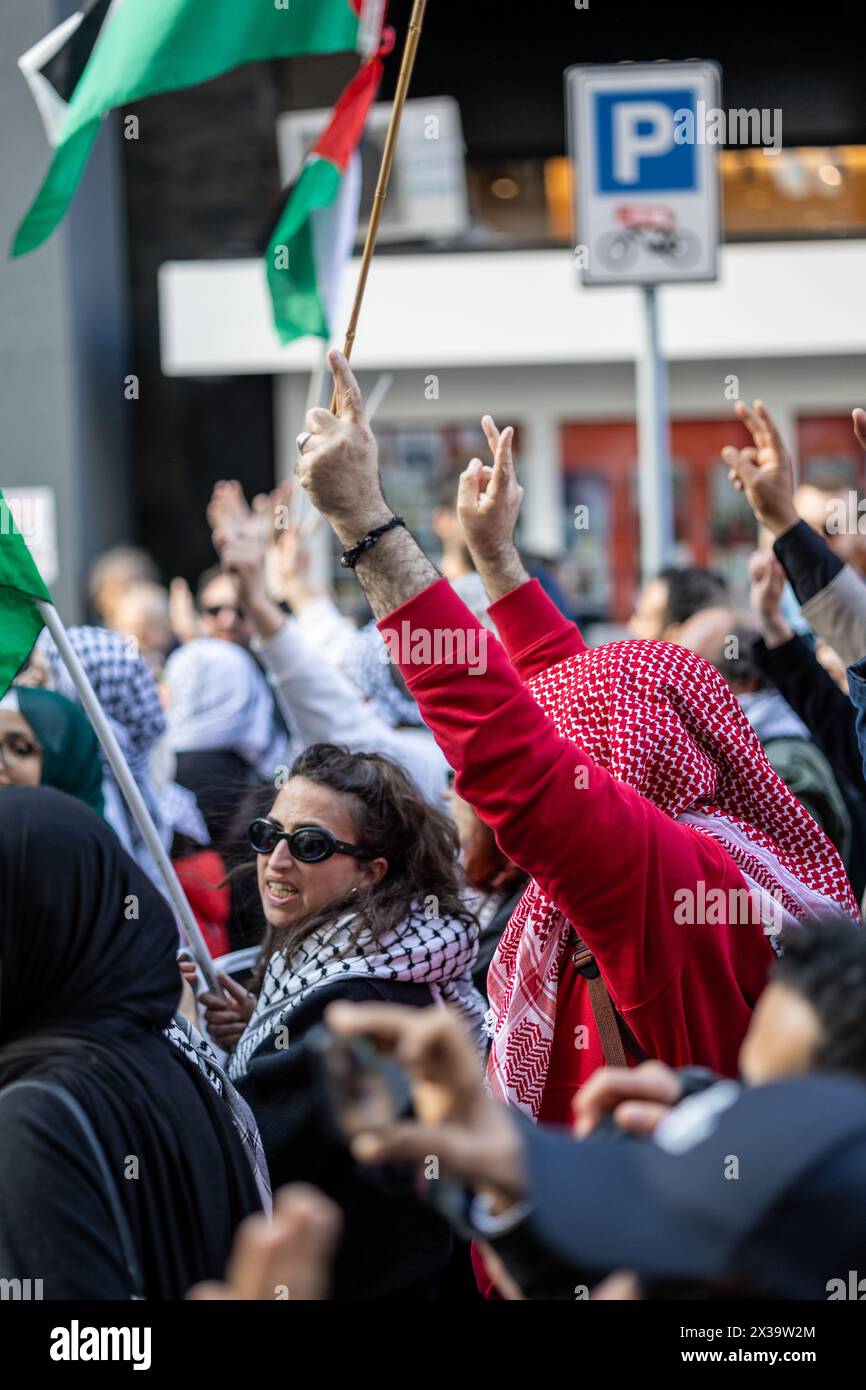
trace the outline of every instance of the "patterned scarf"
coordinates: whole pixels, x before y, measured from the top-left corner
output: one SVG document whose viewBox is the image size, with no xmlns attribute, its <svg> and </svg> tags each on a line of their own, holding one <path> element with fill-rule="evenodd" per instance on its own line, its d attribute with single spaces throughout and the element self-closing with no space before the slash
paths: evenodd
<svg viewBox="0 0 866 1390">
<path fill-rule="evenodd" d="M 265 1213 L 270 1215 L 272 1208 L 272 1194 L 267 1164 L 257 1122 L 250 1108 L 234 1087 L 213 1049 L 184 1016 L 178 1013 L 167 1027 L 162 1030 L 165 1037 L 184 1057 L 189 1064 L 198 1068 L 226 1105 L 250 1166 Z"/>
<path fill-rule="evenodd" d="M 116 737 L 166 849 L 170 847 L 175 828 L 203 845 L 209 842 L 207 830 L 192 793 L 168 780 L 158 787 L 152 775 L 151 756 L 167 727 L 154 677 L 129 638 L 112 631 L 87 625 L 71 627 L 66 632 Z M 129 811 L 104 752 L 100 749 L 104 781 L 105 815 L 125 847 L 159 890 L 164 891 L 162 876 L 144 842 L 136 822 Z M 52 689 L 80 705 L 79 694 L 47 628 L 41 634 L 34 649 L 47 664 Z"/>
<path fill-rule="evenodd" d="M 859 921 L 860 917 L 840 858 L 831 843 L 774 771 L 736 698 L 713 666 L 696 655 L 669 643 L 627 641 L 608 644 L 569 659 L 529 680 L 528 688 L 561 735 L 581 747 L 593 762 L 669 815 L 721 843 L 751 886 L 760 891 L 763 921 L 800 921 L 817 908 L 843 910 Z M 538 1113 L 550 1059 L 560 965 L 571 930 L 564 916 L 534 881 L 528 887 L 500 941 L 489 972 L 491 1053 L 487 1077 L 493 1094 L 534 1116 Z"/>
<path fill-rule="evenodd" d="M 321 927 L 299 942 L 288 961 L 282 952 L 276 952 L 269 961 L 255 1008 L 246 1030 L 229 1058 L 228 1075 L 236 1085 L 244 1076 L 255 1053 L 312 993 L 338 979 L 371 978 L 428 985 L 435 1004 L 454 1007 L 480 1046 L 485 1005 L 472 983 L 471 970 L 478 950 L 478 928 L 455 920 L 429 919 L 417 912 L 384 938 L 374 941 L 367 928 L 356 937 L 351 929 L 356 914 L 345 915 L 334 925 Z"/>
</svg>

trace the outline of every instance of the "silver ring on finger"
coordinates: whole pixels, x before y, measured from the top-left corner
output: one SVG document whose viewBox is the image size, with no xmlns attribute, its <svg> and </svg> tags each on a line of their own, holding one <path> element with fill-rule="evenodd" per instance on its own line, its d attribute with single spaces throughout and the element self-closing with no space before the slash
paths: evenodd
<svg viewBox="0 0 866 1390">
<path fill-rule="evenodd" d="M 308 442 L 312 437 L 311 431 L 304 431 L 297 436 L 297 448 L 299 454 L 303 454 Z"/>
</svg>

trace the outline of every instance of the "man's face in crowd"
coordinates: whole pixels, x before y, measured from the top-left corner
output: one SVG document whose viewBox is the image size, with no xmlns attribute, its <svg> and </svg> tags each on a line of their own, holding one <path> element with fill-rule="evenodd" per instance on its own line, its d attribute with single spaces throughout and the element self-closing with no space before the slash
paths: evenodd
<svg viewBox="0 0 866 1390">
<path fill-rule="evenodd" d="M 740 1074 L 749 1085 L 757 1085 L 808 1071 L 812 1068 L 821 1033 L 820 1022 L 813 1008 L 800 994 L 782 983 L 770 981 L 759 998 L 739 1054 Z"/>
<path fill-rule="evenodd" d="M 229 575 L 219 575 L 209 582 L 200 597 L 200 612 L 203 635 L 230 641 L 243 647 L 248 647 L 253 633 L 252 624 L 238 601 L 235 583 Z"/>
<path fill-rule="evenodd" d="M 634 611 L 628 622 L 628 629 L 633 637 L 645 640 L 672 640 L 668 635 L 666 628 L 666 609 L 668 597 L 668 585 L 666 579 L 654 578 L 645 585 L 640 592 Z"/>
<path fill-rule="evenodd" d="M 795 490 L 794 499 L 796 509 L 802 519 L 825 540 L 828 545 L 843 562 L 849 564 L 866 577 L 866 537 L 848 523 L 851 519 L 858 523 L 862 514 L 853 509 L 856 515 L 850 518 L 847 492 L 828 492 L 809 484 L 803 484 Z"/>
<path fill-rule="evenodd" d="M 119 600 L 115 610 L 118 631 L 134 640 L 140 653 L 144 655 L 152 653 L 165 657 L 172 645 L 172 632 L 166 607 L 164 613 L 155 599 L 161 594 L 157 585 L 135 585 Z"/>
<path fill-rule="evenodd" d="M 144 579 L 138 567 L 131 563 L 118 559 L 105 573 L 98 591 L 94 596 L 94 605 L 103 622 L 112 630 L 116 630 L 117 614 L 118 606 L 130 589 Z"/>
<path fill-rule="evenodd" d="M 723 656 L 726 642 L 737 626 L 737 615 L 731 609 L 719 606 L 700 610 L 678 627 L 674 642 L 713 663 Z M 757 689 L 757 681 L 753 675 L 747 675 L 741 680 L 728 679 L 728 683 L 735 694 L 744 694 Z"/>
<path fill-rule="evenodd" d="M 441 505 L 433 509 L 432 518 L 433 530 L 442 548 L 446 577 L 457 578 L 462 574 L 471 572 L 474 566 L 459 523 L 456 510 Z"/>
</svg>

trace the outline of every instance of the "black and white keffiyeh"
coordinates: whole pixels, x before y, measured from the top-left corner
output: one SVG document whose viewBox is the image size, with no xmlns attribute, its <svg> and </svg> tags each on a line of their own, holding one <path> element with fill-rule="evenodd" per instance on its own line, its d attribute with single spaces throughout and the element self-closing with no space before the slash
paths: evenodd
<svg viewBox="0 0 866 1390">
<path fill-rule="evenodd" d="M 375 941 L 368 928 L 357 934 L 351 929 L 357 914 L 347 914 L 334 925 L 320 928 L 301 941 L 288 960 L 281 951 L 270 958 L 253 1014 L 228 1063 L 228 1075 L 235 1084 L 242 1080 L 256 1051 L 314 991 L 341 979 L 374 977 L 383 980 L 427 985 L 435 1003 L 456 1009 L 480 1048 L 486 1005 L 472 983 L 471 971 L 478 949 L 478 927 L 455 920 L 429 919 L 416 910 L 404 923 L 384 937 Z"/>
<path fill-rule="evenodd" d="M 157 787 L 150 760 L 155 745 L 166 732 L 166 721 L 153 675 L 129 638 L 102 628 L 84 625 L 68 628 L 67 636 L 85 671 L 145 801 L 166 849 L 170 847 L 175 828 L 202 845 L 210 842 L 207 829 L 192 793 L 169 779 Z M 121 842 L 159 889 L 163 889 L 162 878 L 127 807 L 103 749 L 99 749 L 103 767 L 103 790 L 106 816 Z M 48 630 L 43 630 L 34 649 L 47 664 L 52 689 L 80 705 L 79 693 Z"/>
<path fill-rule="evenodd" d="M 153 676 L 130 640 L 118 633 L 92 626 L 78 626 L 68 629 L 69 640 L 88 676 L 102 708 L 115 727 L 120 726 L 124 736 L 124 753 L 131 762 L 147 754 L 166 728 L 166 722 Z M 45 629 L 38 639 L 35 650 L 50 665 L 53 689 L 78 703 L 78 692 L 49 632 Z"/>
<path fill-rule="evenodd" d="M 267 1164 L 257 1122 L 250 1108 L 232 1084 L 216 1054 L 207 1042 L 184 1016 L 177 1013 L 172 1021 L 163 1031 L 163 1035 L 184 1057 L 189 1064 L 197 1067 L 226 1105 L 252 1171 L 263 1209 L 268 1215 L 272 1207 L 272 1196 Z"/>
</svg>

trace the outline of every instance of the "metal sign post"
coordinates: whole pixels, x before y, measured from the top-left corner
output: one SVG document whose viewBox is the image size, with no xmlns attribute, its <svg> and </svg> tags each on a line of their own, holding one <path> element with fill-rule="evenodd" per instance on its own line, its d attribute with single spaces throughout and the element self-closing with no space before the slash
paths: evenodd
<svg viewBox="0 0 866 1390">
<path fill-rule="evenodd" d="M 640 467 L 638 475 L 640 523 L 641 573 L 644 582 L 656 575 L 670 562 L 673 544 L 673 508 L 669 429 L 667 363 L 660 350 L 657 293 L 654 284 L 642 287 L 644 335 L 641 354 L 637 364 L 637 418 Z"/>
</svg>

